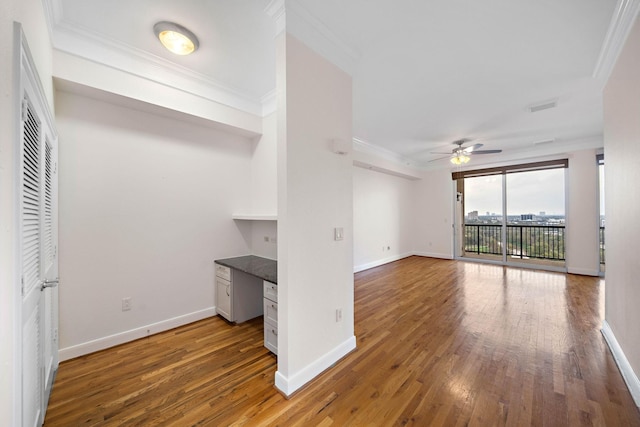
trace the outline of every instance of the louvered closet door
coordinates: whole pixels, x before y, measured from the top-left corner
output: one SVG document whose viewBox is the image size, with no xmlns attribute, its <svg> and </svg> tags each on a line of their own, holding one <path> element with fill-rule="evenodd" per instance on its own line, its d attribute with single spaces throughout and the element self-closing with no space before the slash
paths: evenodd
<svg viewBox="0 0 640 427">
<path fill-rule="evenodd" d="M 23 325 L 22 336 L 22 358 L 23 426 L 38 426 L 42 423 L 44 407 L 44 363 L 43 332 L 44 332 L 41 291 L 42 279 L 42 260 L 41 255 L 42 233 L 41 187 L 42 159 L 42 123 L 30 99 L 26 96 L 23 102 L 22 133 L 22 192 L 21 209 L 22 293 L 23 297 L 22 310 Z"/>
<path fill-rule="evenodd" d="M 21 249 L 22 268 L 21 275 L 22 297 L 22 418 L 24 426 L 38 426 L 42 424 L 58 361 L 57 330 L 58 326 L 57 251 L 57 142 L 41 111 L 48 107 L 36 102 L 32 86 L 25 83 L 21 127 L 21 209 L 20 213 L 21 229 Z"/>
<path fill-rule="evenodd" d="M 50 394 L 58 363 L 58 290 L 57 285 L 58 277 L 57 244 L 58 239 L 57 218 L 57 143 L 45 130 L 43 175 L 42 176 L 41 188 L 43 192 L 42 240 L 41 251 L 43 266 L 43 276 L 46 284 L 50 285 L 42 289 L 41 296 L 42 311 L 44 315 L 43 347 L 44 379 L 44 401 L 42 405 L 46 406 Z"/>
</svg>

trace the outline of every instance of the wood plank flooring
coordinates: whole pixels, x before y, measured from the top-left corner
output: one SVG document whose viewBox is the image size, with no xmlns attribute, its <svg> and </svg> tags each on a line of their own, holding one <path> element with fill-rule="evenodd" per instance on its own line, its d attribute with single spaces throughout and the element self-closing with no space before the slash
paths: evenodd
<svg viewBox="0 0 640 427">
<path fill-rule="evenodd" d="M 215 317 L 60 364 L 45 421 L 45 426 L 271 426 L 380 426 L 403 425 L 426 426 L 583 426 L 640 426 L 640 416 L 600 332 L 603 315 L 604 281 L 597 278 L 535 271 L 474 263 L 413 257 L 355 274 L 355 326 L 357 349 L 287 401 L 273 388 L 276 360 L 262 345 L 262 318 L 233 326 Z"/>
</svg>

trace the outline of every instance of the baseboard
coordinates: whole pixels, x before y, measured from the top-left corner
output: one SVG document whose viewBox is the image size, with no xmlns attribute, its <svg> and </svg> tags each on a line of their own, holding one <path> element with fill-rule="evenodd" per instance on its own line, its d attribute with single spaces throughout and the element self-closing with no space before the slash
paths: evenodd
<svg viewBox="0 0 640 427">
<path fill-rule="evenodd" d="M 604 319 L 601 331 L 627 386 L 636 406 L 640 407 L 640 382 L 624 353 L 607 321 Z"/>
<path fill-rule="evenodd" d="M 392 262 L 414 255 L 410 252 L 404 254 L 396 255 L 378 260 L 368 263 L 354 266 L 354 273 L 362 271 L 379 266 Z"/>
<path fill-rule="evenodd" d="M 211 307 L 205 309 L 172 318 L 151 324 L 119 333 L 65 348 L 59 350 L 59 360 L 63 361 L 105 349 L 141 338 L 171 329 L 216 315 L 216 311 L 215 307 Z"/>
<path fill-rule="evenodd" d="M 579 268 L 567 267 L 567 273 L 579 275 L 592 276 L 599 276 L 599 270 L 587 269 Z"/>
<path fill-rule="evenodd" d="M 279 391 L 288 397 L 300 388 L 309 382 L 314 378 L 332 366 L 338 361 L 356 348 L 356 336 L 352 336 L 345 341 L 301 370 L 287 378 L 278 371 L 275 373 L 275 385 Z"/>
<path fill-rule="evenodd" d="M 452 260 L 453 258 L 454 257 L 450 254 L 437 253 L 425 252 L 414 252 L 414 255 L 419 256 L 425 257 L 436 258 Z"/>
</svg>

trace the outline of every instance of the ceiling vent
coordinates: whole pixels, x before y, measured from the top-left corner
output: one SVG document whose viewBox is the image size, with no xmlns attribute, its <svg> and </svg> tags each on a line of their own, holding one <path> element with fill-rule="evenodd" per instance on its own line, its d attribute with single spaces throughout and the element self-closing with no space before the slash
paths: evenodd
<svg viewBox="0 0 640 427">
<path fill-rule="evenodd" d="M 529 106 L 528 108 L 529 112 L 533 113 L 536 112 L 552 108 L 554 108 L 557 106 L 558 102 L 557 100 L 553 100 L 551 101 L 545 101 L 545 102 Z"/>
</svg>

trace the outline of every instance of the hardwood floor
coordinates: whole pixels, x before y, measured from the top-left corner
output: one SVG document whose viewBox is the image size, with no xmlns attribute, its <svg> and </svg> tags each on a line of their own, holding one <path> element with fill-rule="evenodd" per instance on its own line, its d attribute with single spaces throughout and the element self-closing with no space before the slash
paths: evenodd
<svg viewBox="0 0 640 427">
<path fill-rule="evenodd" d="M 287 401 L 273 387 L 276 359 L 262 345 L 262 318 L 233 326 L 216 317 L 110 349 L 61 363 L 44 424 L 48 427 L 89 425 L 112 426 L 132 425 L 213 426 L 239 425 L 324 426 L 366 425 L 465 426 L 525 425 L 568 426 L 589 425 L 640 426 L 640 416 L 600 332 L 603 315 L 604 281 L 597 278 L 535 271 L 482 264 L 413 257 L 356 274 L 355 295 L 355 326 L 357 349 Z"/>
</svg>

